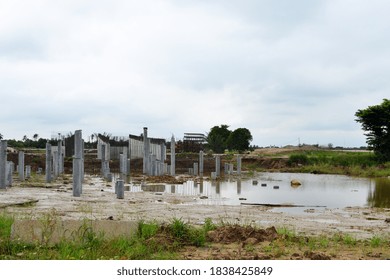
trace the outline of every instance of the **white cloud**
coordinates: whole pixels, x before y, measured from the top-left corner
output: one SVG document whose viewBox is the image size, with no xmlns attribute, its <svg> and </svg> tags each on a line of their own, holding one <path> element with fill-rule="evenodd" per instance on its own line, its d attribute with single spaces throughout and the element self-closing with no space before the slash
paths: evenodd
<svg viewBox="0 0 390 280">
<path fill-rule="evenodd" d="M 82 129 L 85 135 L 104 131 L 117 135 L 137 134 L 142 132 L 142 127 L 149 126 L 152 137 L 181 137 L 184 132 L 207 132 L 213 125 L 228 124 L 231 128 L 248 127 L 254 136 L 253 145 L 283 145 L 299 139 L 313 143 L 357 146 L 364 145 L 364 135 L 354 118 L 355 111 L 381 102 L 388 94 L 390 85 L 386 75 L 389 71 L 390 61 L 388 33 L 390 26 L 386 13 L 390 4 L 385 1 L 326 1 L 273 1 L 269 0 L 257 1 L 167 1 L 16 1 L 0 1 L 0 79 L 2 104 L 8 104 L 0 113 L 0 132 L 7 138 L 20 138 L 26 134 L 46 135 L 53 131 L 68 131 Z"/>
</svg>

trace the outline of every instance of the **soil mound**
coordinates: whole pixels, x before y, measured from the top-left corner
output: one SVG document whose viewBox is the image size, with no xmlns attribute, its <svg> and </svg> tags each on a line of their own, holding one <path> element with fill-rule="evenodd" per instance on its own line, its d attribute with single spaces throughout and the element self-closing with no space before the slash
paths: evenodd
<svg viewBox="0 0 390 280">
<path fill-rule="evenodd" d="M 258 229 L 251 227 L 244 227 L 237 225 L 231 226 L 224 226 L 212 231 L 208 232 L 208 239 L 210 242 L 221 243 L 227 244 L 237 242 L 248 242 L 254 244 L 261 242 L 268 241 L 272 241 L 278 238 L 278 235 L 275 227 L 270 227 L 266 229 Z"/>
</svg>

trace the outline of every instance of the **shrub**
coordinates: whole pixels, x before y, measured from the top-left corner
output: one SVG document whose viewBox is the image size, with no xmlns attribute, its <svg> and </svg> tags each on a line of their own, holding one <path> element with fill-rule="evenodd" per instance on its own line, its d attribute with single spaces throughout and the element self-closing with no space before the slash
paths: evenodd
<svg viewBox="0 0 390 280">
<path fill-rule="evenodd" d="M 289 166 L 293 166 L 296 165 L 301 164 L 303 165 L 308 163 L 309 161 L 309 159 L 307 155 L 302 153 L 298 153 L 300 154 L 291 154 L 289 157 L 288 164 Z"/>
</svg>

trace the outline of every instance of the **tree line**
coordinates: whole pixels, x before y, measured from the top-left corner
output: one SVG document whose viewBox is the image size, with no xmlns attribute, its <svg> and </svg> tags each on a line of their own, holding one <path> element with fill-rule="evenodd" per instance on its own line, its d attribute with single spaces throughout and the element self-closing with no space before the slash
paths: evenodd
<svg viewBox="0 0 390 280">
<path fill-rule="evenodd" d="M 206 137 L 207 147 L 216 153 L 223 153 L 227 150 L 234 151 L 243 152 L 249 149 L 250 142 L 253 140 L 251 133 L 247 128 L 238 128 L 233 131 L 229 130 L 229 125 L 224 125 L 216 126 L 212 127 Z"/>
</svg>

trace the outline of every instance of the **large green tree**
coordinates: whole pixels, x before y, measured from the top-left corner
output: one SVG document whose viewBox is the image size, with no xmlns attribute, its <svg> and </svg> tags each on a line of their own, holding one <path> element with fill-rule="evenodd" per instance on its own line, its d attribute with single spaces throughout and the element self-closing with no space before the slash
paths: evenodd
<svg viewBox="0 0 390 280">
<path fill-rule="evenodd" d="M 253 138 L 250 131 L 246 128 L 238 128 L 232 132 L 227 140 L 227 145 L 229 150 L 236 150 L 240 152 L 242 152 L 249 149 L 249 145 Z"/>
<path fill-rule="evenodd" d="M 228 128 L 230 127 L 227 125 L 221 125 L 219 126 L 215 126 L 211 128 L 209 133 L 208 133 L 206 138 L 208 146 L 208 148 L 212 150 L 216 153 L 224 153 L 224 152 L 227 147 L 227 141 L 231 133 L 231 132 Z"/>
<path fill-rule="evenodd" d="M 250 141 L 252 141 L 252 136 L 250 132 L 247 128 L 239 128 L 233 131 L 229 130 L 229 125 L 221 125 L 212 127 L 207 135 L 206 139 L 208 144 L 208 148 L 212 150 L 216 153 L 223 153 L 227 149 L 232 150 L 236 150 L 241 152 L 247 150 L 249 147 Z"/>
<path fill-rule="evenodd" d="M 358 110 L 355 114 L 357 122 L 361 123 L 363 130 L 367 132 L 365 134 L 367 137 L 367 143 L 369 147 L 373 149 L 376 155 L 383 161 L 390 161 L 390 100 L 384 99 L 382 103 L 378 105 L 369 106 L 368 108 Z"/>
</svg>

